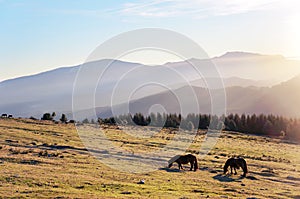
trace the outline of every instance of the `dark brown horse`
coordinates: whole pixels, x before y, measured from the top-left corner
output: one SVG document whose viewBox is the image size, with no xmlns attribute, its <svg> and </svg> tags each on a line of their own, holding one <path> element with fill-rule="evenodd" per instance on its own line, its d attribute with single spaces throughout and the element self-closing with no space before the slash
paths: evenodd
<svg viewBox="0 0 300 199">
<path fill-rule="evenodd" d="M 198 168 L 197 158 L 193 155 L 191 154 L 187 154 L 189 155 L 177 155 L 172 158 L 168 161 L 169 165 L 168 168 L 172 167 L 173 163 L 176 162 L 178 164 L 179 170 L 182 169 L 183 169 L 182 164 L 186 164 L 190 163 L 191 167 L 190 166 L 190 171 L 192 171 L 194 169 L 195 172 Z"/>
<path fill-rule="evenodd" d="M 228 171 L 228 167 L 232 168 L 231 169 L 231 174 L 233 174 L 233 168 L 235 172 L 234 174 L 236 175 L 237 173 L 236 169 L 242 168 L 243 172 L 244 172 L 242 176 L 245 177 L 248 172 L 247 165 L 246 161 L 242 158 L 231 158 L 227 160 L 224 167 L 224 173 L 225 175 Z"/>
</svg>

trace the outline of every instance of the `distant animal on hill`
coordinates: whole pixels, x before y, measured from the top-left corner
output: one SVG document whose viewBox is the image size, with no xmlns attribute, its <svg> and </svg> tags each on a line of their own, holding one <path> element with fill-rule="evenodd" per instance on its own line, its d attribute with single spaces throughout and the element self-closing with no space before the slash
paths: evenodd
<svg viewBox="0 0 300 199">
<path fill-rule="evenodd" d="M 6 118 L 7 118 L 8 115 L 6 114 L 2 114 L 1 117 Z"/>
<path fill-rule="evenodd" d="M 177 155 L 172 158 L 168 161 L 169 165 L 168 166 L 169 168 L 172 167 L 173 163 L 176 162 L 178 164 L 179 170 L 182 169 L 183 169 L 182 164 L 186 164 L 190 163 L 191 166 L 190 169 L 191 172 L 194 168 L 194 172 L 195 171 L 198 169 L 198 165 L 196 156 L 195 156 L 191 154 L 186 154 L 188 155 Z"/>
<path fill-rule="evenodd" d="M 233 174 L 233 168 L 235 172 L 234 174 L 236 175 L 237 173 L 236 169 L 242 168 L 243 172 L 244 172 L 242 176 L 245 177 L 248 172 L 247 164 L 245 160 L 242 158 L 229 158 L 226 162 L 224 166 L 224 173 L 225 175 L 228 171 L 228 167 L 230 167 L 231 171 L 231 174 Z"/>
<path fill-rule="evenodd" d="M 13 118 L 13 115 L 8 115 L 8 118 Z"/>
</svg>

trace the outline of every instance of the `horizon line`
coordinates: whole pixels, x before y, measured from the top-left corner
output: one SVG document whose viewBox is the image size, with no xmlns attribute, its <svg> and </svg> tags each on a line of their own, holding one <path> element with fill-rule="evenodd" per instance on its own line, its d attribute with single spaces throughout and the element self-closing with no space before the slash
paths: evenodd
<svg viewBox="0 0 300 199">
<path fill-rule="evenodd" d="M 41 74 L 53 71 L 60 69 L 67 68 L 78 67 L 84 64 L 89 63 L 105 60 L 107 60 L 118 61 L 127 63 L 138 64 L 148 66 L 157 66 L 161 65 L 162 66 L 168 64 L 177 63 L 187 61 L 193 59 L 203 60 L 210 59 L 214 59 L 221 58 L 225 56 L 230 53 L 240 53 L 257 56 L 280 56 L 285 59 L 287 60 L 296 61 L 300 61 L 300 57 L 294 57 L 296 56 L 290 57 L 285 57 L 284 55 L 278 54 L 270 54 L 258 53 L 246 51 L 227 51 L 223 53 L 218 55 L 213 56 L 209 56 L 209 57 L 205 59 L 195 58 L 190 58 L 185 60 L 177 61 L 172 61 L 164 62 L 161 64 L 148 64 L 140 62 L 133 61 L 120 59 L 106 58 L 97 60 L 93 60 L 86 62 L 71 65 L 67 64 L 63 66 L 52 67 L 54 69 L 50 69 L 32 73 L 30 74 L 25 74 L 21 76 L 9 77 L 6 79 L 0 80 L 0 83 L 21 78 L 24 78 Z"/>
</svg>

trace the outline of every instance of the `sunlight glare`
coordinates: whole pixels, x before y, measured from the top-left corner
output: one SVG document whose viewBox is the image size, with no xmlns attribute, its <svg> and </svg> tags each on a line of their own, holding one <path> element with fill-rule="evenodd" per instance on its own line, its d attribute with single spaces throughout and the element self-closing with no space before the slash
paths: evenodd
<svg viewBox="0 0 300 199">
<path fill-rule="evenodd" d="M 286 44 L 289 48 L 291 52 L 291 58 L 300 60 L 300 20 L 300 13 L 295 13 L 297 14 L 293 14 L 288 18 L 287 23 L 286 34 L 285 36 L 286 40 Z"/>
</svg>

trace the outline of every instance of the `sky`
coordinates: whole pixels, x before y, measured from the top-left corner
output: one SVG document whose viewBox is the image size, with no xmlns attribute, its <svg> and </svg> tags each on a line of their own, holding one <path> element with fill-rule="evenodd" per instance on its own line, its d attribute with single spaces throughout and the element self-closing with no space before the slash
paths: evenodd
<svg viewBox="0 0 300 199">
<path fill-rule="evenodd" d="M 21 76 L 33 74 L 64 66 L 72 66 L 82 64 L 96 47 L 112 37 L 127 31 L 143 28 L 162 28 L 178 32 L 190 38 L 196 42 L 212 57 L 221 55 L 229 51 L 241 51 L 268 54 L 280 54 L 290 59 L 300 59 L 300 3 L 296 0 L 177 0 L 130 1 L 122 0 L 105 1 L 93 0 L 78 0 L 74 1 L 68 0 L 0 0 L 0 81 Z M 157 55 L 152 63 L 144 57 L 145 64 L 163 63 L 169 61 L 177 61 L 175 56 Z M 123 57 L 127 61 L 143 62 L 141 54 Z"/>
</svg>

